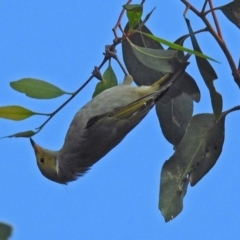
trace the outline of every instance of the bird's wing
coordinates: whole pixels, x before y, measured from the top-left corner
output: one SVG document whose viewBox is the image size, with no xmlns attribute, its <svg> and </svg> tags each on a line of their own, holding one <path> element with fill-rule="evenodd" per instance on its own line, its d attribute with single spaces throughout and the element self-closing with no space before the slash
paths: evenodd
<svg viewBox="0 0 240 240">
<path fill-rule="evenodd" d="M 171 84 L 171 83 L 167 85 L 167 86 L 156 92 L 154 92 L 137 100 L 122 107 L 116 108 L 113 110 L 100 115 L 97 115 L 89 119 L 86 125 L 86 129 L 90 128 L 92 126 L 102 119 L 104 119 L 108 118 L 108 121 L 109 121 L 111 117 L 113 121 L 120 120 L 127 120 L 131 121 L 135 119 L 136 121 L 137 119 L 141 120 L 155 104 L 156 100 L 157 100 L 170 88 Z"/>
<path fill-rule="evenodd" d="M 121 142 L 128 133 L 142 120 L 154 105 L 154 97 L 150 97 L 147 99 L 143 99 L 127 105 L 127 106 L 118 108 L 104 114 L 93 117 L 89 120 L 86 127 L 81 135 L 81 144 L 79 144 L 75 141 L 70 144 L 71 149 L 71 153 L 73 152 L 77 154 L 72 158 L 66 158 L 66 161 L 61 161 L 61 169 L 68 169 L 68 175 L 73 176 L 70 178 L 74 179 L 85 174 L 93 164 L 94 164 Z"/>
<path fill-rule="evenodd" d="M 123 107 L 120 107 L 106 113 L 99 115 L 93 117 L 88 120 L 86 127 L 86 129 L 88 129 L 98 122 L 106 120 L 109 124 L 109 121 L 115 121 L 113 122 L 120 120 L 127 120 L 131 121 L 131 120 L 135 115 L 135 119 L 139 114 L 139 117 L 147 113 L 154 105 L 154 100 L 151 96 L 151 98 L 139 100 L 129 104 Z"/>
<path fill-rule="evenodd" d="M 121 108 L 115 109 L 105 114 L 99 115 L 92 118 L 88 121 L 87 126 L 83 132 L 81 136 L 81 158 L 74 163 L 74 169 L 79 176 L 83 175 L 91 166 L 99 160 L 118 144 L 122 141 L 125 136 L 142 120 L 154 105 L 154 99 L 152 96 L 151 98 L 139 101 Z"/>
</svg>

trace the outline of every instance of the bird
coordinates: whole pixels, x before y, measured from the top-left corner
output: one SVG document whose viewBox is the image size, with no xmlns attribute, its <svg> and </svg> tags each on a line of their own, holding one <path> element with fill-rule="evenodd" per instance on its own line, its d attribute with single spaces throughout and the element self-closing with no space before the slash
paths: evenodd
<svg viewBox="0 0 240 240">
<path fill-rule="evenodd" d="M 121 142 L 128 133 L 144 118 L 157 102 L 168 90 L 171 86 L 173 82 L 177 80 L 182 74 L 189 63 L 185 61 L 180 68 L 172 73 L 165 74 L 162 78 L 150 86 L 132 86 L 129 80 L 129 75 L 123 83 L 105 90 L 96 96 L 86 104 L 77 112 L 72 121 L 67 132 L 63 146 L 59 151 L 54 151 L 43 148 L 36 143 L 30 138 L 31 144 L 34 150 L 38 167 L 43 176 L 52 181 L 62 184 L 66 184 L 84 175 L 91 167 L 94 164 L 102 158 L 117 145 Z"/>
</svg>

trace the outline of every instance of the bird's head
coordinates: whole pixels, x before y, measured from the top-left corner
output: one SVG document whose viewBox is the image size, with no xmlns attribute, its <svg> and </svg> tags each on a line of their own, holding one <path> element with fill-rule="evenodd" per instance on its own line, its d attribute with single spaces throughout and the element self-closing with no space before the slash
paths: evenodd
<svg viewBox="0 0 240 240">
<path fill-rule="evenodd" d="M 62 183 L 59 178 L 58 174 L 57 157 L 57 152 L 48 150 L 43 148 L 38 145 L 30 138 L 30 141 L 35 153 L 38 167 L 42 174 L 47 178 L 55 182 Z"/>
</svg>

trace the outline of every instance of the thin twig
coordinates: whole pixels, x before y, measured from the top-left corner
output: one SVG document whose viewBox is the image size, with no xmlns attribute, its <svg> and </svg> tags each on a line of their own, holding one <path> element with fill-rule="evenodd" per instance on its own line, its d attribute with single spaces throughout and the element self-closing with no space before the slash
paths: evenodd
<svg viewBox="0 0 240 240">
<path fill-rule="evenodd" d="M 203 13 L 205 16 L 213 11 L 220 10 L 220 8 L 219 7 L 215 7 L 215 8 L 210 9 L 206 11 Z"/>
<path fill-rule="evenodd" d="M 210 33 L 215 39 L 219 45 L 225 55 L 226 58 L 232 71 L 232 74 L 236 83 L 240 89 L 240 76 L 238 72 L 237 68 L 231 54 L 230 53 L 224 41 L 223 40 L 212 27 L 210 23 L 207 19 L 205 15 L 205 13 L 202 13 L 200 12 L 195 8 L 186 0 L 181 0 L 181 2 L 185 4 L 185 6 L 195 13 L 198 17 L 202 19 L 202 20 L 205 24 L 207 28 L 207 29 Z"/>
<path fill-rule="evenodd" d="M 121 25 L 120 22 L 121 24 L 121 20 L 125 11 L 125 9 L 123 8 L 120 14 L 116 24 L 115 25 L 113 29 L 112 28 L 115 38 L 118 39 L 119 38 L 116 33 L 117 28 Z M 133 0 L 128 0 L 126 4 L 124 5 L 127 5 L 131 3 L 132 1 Z"/>
<path fill-rule="evenodd" d="M 59 107 L 53 112 L 51 113 L 49 117 L 41 126 L 37 128 L 39 130 L 35 133 L 38 133 L 51 119 L 52 118 L 59 112 L 62 108 L 76 96 L 92 79 L 93 78 L 93 74 L 77 91 L 68 99 Z"/>
<path fill-rule="evenodd" d="M 205 11 L 208 0 L 205 0 L 201 13 L 204 13 Z"/>
<path fill-rule="evenodd" d="M 223 39 L 221 31 L 218 20 L 217 19 L 215 12 L 213 9 L 213 7 L 212 0 L 208 0 L 209 5 L 211 10 L 214 21 L 218 34 L 221 39 Z"/>
<path fill-rule="evenodd" d="M 200 13 L 195 7 L 194 9 L 194 5 L 193 7 L 187 0 L 181 0 L 181 2 L 183 2 L 187 8 L 192 10 L 195 14 L 199 16 L 200 14 Z"/>
<path fill-rule="evenodd" d="M 240 110 L 240 105 L 236 106 L 224 112 L 225 114 L 225 115 L 231 112 Z"/>
<path fill-rule="evenodd" d="M 69 99 L 68 99 L 60 106 L 53 112 L 50 115 L 49 113 L 49 118 L 40 126 L 37 128 L 35 128 L 39 130 L 35 133 L 35 134 L 39 132 L 55 115 L 67 104 L 84 88 L 93 78 L 94 76 L 94 74 L 92 74 L 79 89 L 77 89 Z M 98 69 L 102 69 L 101 68 L 105 63 L 108 59 L 109 58 L 105 57 L 104 58 L 102 62 L 99 66 Z"/>
</svg>

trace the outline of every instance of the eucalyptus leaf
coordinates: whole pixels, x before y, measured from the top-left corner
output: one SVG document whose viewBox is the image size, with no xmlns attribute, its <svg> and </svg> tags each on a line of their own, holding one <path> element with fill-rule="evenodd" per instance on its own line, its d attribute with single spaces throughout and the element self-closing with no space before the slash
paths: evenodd
<svg viewBox="0 0 240 240">
<path fill-rule="evenodd" d="M 227 114 L 233 111 L 239 110 L 239 106 L 223 113 L 222 113 L 220 118 L 216 121 L 213 114 L 200 114 L 193 116 L 182 140 L 177 147 L 175 152 L 170 159 L 165 162 L 162 168 L 161 175 L 159 208 L 167 222 L 177 216 L 182 211 L 183 205 L 183 197 L 185 196 L 189 182 L 190 182 L 193 187 L 201 178 L 205 176 L 214 165 L 218 159 L 221 153 L 224 141 L 224 130 L 225 118 Z"/>
<path fill-rule="evenodd" d="M 15 137 L 16 138 L 20 137 L 29 138 L 35 135 L 37 133 L 31 130 L 29 130 L 27 131 L 21 132 L 14 134 L 4 137 L 1 138 L 10 138 Z"/>
<path fill-rule="evenodd" d="M 34 115 L 48 115 L 46 114 L 34 112 L 30 110 L 20 106 L 14 105 L 11 106 L 8 106 L 0 107 L 0 118 L 3 118 L 18 121 L 25 119 Z"/>
<path fill-rule="evenodd" d="M 213 61 L 215 62 L 219 62 L 214 59 L 204 54 L 201 53 L 203 52 L 195 51 L 193 50 L 188 48 L 182 47 L 182 46 L 175 43 L 173 43 L 164 39 L 157 37 L 147 33 L 142 33 L 142 34 L 147 36 L 152 39 L 173 49 L 186 52 L 192 54 L 193 54 L 204 59 L 208 59 Z"/>
<path fill-rule="evenodd" d="M 187 127 L 191 119 L 193 111 L 193 101 L 187 94 L 183 93 L 182 94 L 172 100 L 167 104 L 156 103 L 156 111 L 160 124 L 164 136 L 172 145 L 176 146 L 180 143 L 185 133 Z"/>
<path fill-rule="evenodd" d="M 58 97 L 63 95 L 64 94 L 73 94 L 64 91 L 57 87 L 52 84 L 45 81 L 31 78 L 24 78 L 17 81 L 10 82 L 10 86 L 15 90 L 19 92 L 24 93 L 29 97 L 39 99 L 49 99 Z"/>
<path fill-rule="evenodd" d="M 129 73 L 133 76 L 134 82 L 138 85 L 151 85 L 163 76 L 163 73 L 159 71 L 159 65 L 156 66 L 157 70 L 153 69 L 152 66 L 147 66 L 141 62 L 133 51 L 131 44 L 127 40 L 123 40 L 122 45 L 123 59 Z M 159 101 L 163 103 L 168 103 L 173 98 L 179 96 L 183 92 L 187 93 L 194 101 L 198 102 L 200 99 L 200 92 L 196 83 L 192 77 L 186 72 L 172 85 L 177 85 L 171 87 L 168 91 Z M 148 33 L 152 35 L 151 31 L 144 25 L 141 28 L 141 32 L 136 32 L 128 37 L 131 43 L 141 48 L 146 49 L 144 48 L 151 49 L 150 51 L 165 51 L 161 45 L 161 44 L 146 36 L 142 33 Z M 171 68 L 175 68 L 179 63 L 177 58 L 173 58 L 177 61 L 173 62 L 169 61 L 169 64 L 171 64 Z M 128 25 L 125 26 L 124 32 L 128 33 Z M 152 64 L 155 64 L 154 60 Z M 179 53 L 179 51 L 176 52 Z M 144 56 L 141 57 L 144 58 Z"/>
<path fill-rule="evenodd" d="M 130 43 L 132 50 L 140 62 L 141 62 L 146 66 L 151 69 L 162 72 L 168 72 L 166 73 L 173 72 L 174 70 L 174 65 L 173 63 L 178 61 L 177 56 L 177 51 L 173 50 L 166 50 L 156 49 L 146 48 L 140 47 L 132 43 Z"/>
</svg>

